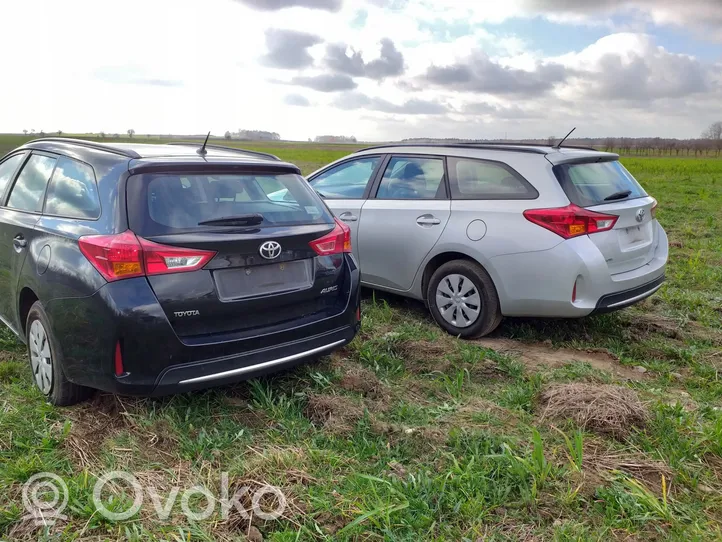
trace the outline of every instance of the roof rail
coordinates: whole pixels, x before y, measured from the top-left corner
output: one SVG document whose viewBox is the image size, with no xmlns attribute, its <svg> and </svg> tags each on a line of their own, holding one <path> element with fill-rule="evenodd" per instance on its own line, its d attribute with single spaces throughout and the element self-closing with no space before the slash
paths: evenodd
<svg viewBox="0 0 722 542">
<path fill-rule="evenodd" d="M 549 154 L 545 147 L 551 148 L 550 145 L 530 143 L 496 142 L 474 142 L 452 143 L 418 143 L 402 142 L 402 143 L 378 145 L 362 149 L 362 151 L 395 147 L 438 147 L 459 148 L 482 149 L 516 152 L 523 152 L 537 154 Z M 571 149 L 598 151 L 598 149 L 591 147 L 564 145 L 564 148 Z"/>
<path fill-rule="evenodd" d="M 537 143 L 521 142 L 517 143 L 504 141 L 502 142 L 467 142 L 464 144 L 477 145 L 506 146 L 520 146 L 541 147 L 545 147 L 558 148 L 544 143 Z M 567 148 L 585 150 L 590 150 L 594 151 L 599 150 L 590 146 L 586 146 L 564 145 L 563 148 Z"/>
<path fill-rule="evenodd" d="M 52 137 L 46 137 L 44 138 L 40 138 L 29 141 L 25 144 L 29 144 L 39 142 L 55 142 L 66 143 L 74 145 L 82 146 L 120 155 L 129 158 L 134 159 L 141 158 L 141 155 L 134 151 L 127 149 L 118 148 L 107 144 L 72 138 Z"/>
<path fill-rule="evenodd" d="M 388 144 L 370 147 L 355 152 L 379 149 L 399 147 L 438 147 L 455 148 L 478 149 L 483 149 L 538 154 L 549 154 L 546 150 L 539 148 L 539 146 L 526 148 L 522 147 L 512 148 L 503 146 L 496 146 L 492 144 L 464 144 L 442 143 L 432 144 L 434 143 L 420 143 L 416 144 L 410 143 L 401 143 L 397 144 Z"/>
<path fill-rule="evenodd" d="M 211 144 L 206 144 L 205 148 L 215 149 L 248 154 L 264 157 L 277 161 L 281 161 L 280 158 L 272 154 L 259 151 L 256 151 L 233 147 Z M 192 146 L 198 146 L 197 142 L 168 142 L 167 145 Z"/>
</svg>

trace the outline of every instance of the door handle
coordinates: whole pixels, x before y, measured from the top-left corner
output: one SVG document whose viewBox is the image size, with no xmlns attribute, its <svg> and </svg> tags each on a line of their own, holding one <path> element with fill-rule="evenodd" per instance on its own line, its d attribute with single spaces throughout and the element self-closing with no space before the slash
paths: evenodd
<svg viewBox="0 0 722 542">
<path fill-rule="evenodd" d="M 358 220 L 358 217 L 350 212 L 345 212 L 340 215 L 339 216 L 340 219 L 346 222 L 354 222 Z"/>
<path fill-rule="evenodd" d="M 13 239 L 13 244 L 17 251 L 24 249 L 27 245 L 27 242 L 20 234 Z"/>
<path fill-rule="evenodd" d="M 441 220 L 437 218 L 432 215 L 423 215 L 418 217 L 416 221 L 418 225 L 425 226 L 429 226 L 441 224 Z"/>
</svg>

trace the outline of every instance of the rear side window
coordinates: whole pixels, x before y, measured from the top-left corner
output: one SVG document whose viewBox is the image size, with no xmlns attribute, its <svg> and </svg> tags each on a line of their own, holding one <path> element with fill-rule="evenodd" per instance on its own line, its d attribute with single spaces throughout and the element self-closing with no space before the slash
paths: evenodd
<svg viewBox="0 0 722 542">
<path fill-rule="evenodd" d="M 444 178 L 444 167 L 443 160 L 435 158 L 393 157 L 389 162 L 378 189 L 376 199 L 429 199 L 446 198 L 446 193 Z"/>
<path fill-rule="evenodd" d="M 465 200 L 502 199 L 535 199 L 539 194 L 529 183 L 513 170 L 504 164 L 494 162 L 448 157 L 447 163 L 450 174 L 452 199 Z"/>
<path fill-rule="evenodd" d="M 97 190 L 96 181 L 93 169 L 89 165 L 64 157 L 60 157 L 48 187 L 44 213 L 48 214 L 81 219 L 97 219 L 100 215 L 100 205 Z"/>
<path fill-rule="evenodd" d="M 199 223 L 214 220 L 260 214 L 263 220 L 257 227 L 333 223 L 333 217 L 304 179 L 297 174 L 250 174 L 244 175 L 223 173 L 194 175 L 176 174 L 150 174 L 136 175 L 129 178 L 127 192 L 129 221 L 131 229 L 141 235 L 151 236 L 209 229 L 218 229 L 219 225 L 203 225 Z"/>
<path fill-rule="evenodd" d="M 0 163 L 0 203 L 1 205 L 4 193 L 14 174 L 25 155 L 24 152 L 13 156 Z"/>
<path fill-rule="evenodd" d="M 571 202 L 582 207 L 588 207 L 618 201 L 648 196 L 645 191 L 619 161 L 600 162 L 556 165 L 553 169 L 554 173 Z"/>
<path fill-rule="evenodd" d="M 8 207 L 20 210 L 34 212 L 40 212 L 42 209 L 45 191 L 57 160 L 48 156 L 32 154 L 21 171 L 12 189 L 7 204 Z"/>
<path fill-rule="evenodd" d="M 315 190 L 325 198 L 332 199 L 361 199 L 370 180 L 372 175 L 381 159 L 380 157 L 367 157 L 343 163 L 319 175 L 310 181 Z"/>
</svg>

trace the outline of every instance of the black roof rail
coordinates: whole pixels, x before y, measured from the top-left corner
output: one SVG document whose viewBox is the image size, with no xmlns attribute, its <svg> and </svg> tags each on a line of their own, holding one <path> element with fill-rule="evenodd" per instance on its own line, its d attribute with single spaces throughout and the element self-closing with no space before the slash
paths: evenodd
<svg viewBox="0 0 722 542">
<path fill-rule="evenodd" d="M 52 137 L 45 137 L 32 140 L 27 142 L 25 145 L 38 142 L 52 142 L 69 143 L 67 144 L 82 146 L 120 155 L 128 158 L 135 159 L 141 158 L 141 155 L 134 151 L 116 147 L 107 144 L 72 138 Z"/>
<path fill-rule="evenodd" d="M 362 149 L 356 152 L 394 147 L 438 147 L 459 148 L 480 149 L 495 150 L 513 152 L 523 152 L 537 154 L 548 154 L 549 152 L 546 147 L 552 148 L 548 145 L 543 144 L 503 142 L 495 143 L 482 142 L 446 143 L 415 143 L 403 142 L 403 143 L 379 145 Z M 588 150 L 601 152 L 592 147 L 574 146 L 568 146 L 566 145 L 562 148 L 571 149 Z"/>
<path fill-rule="evenodd" d="M 273 154 L 233 147 L 211 144 L 206 144 L 204 148 L 208 148 L 248 154 L 255 155 L 271 159 L 277 161 L 282 161 L 281 159 Z M 198 146 L 197 142 L 168 142 L 167 145 L 192 146 Z"/>
<path fill-rule="evenodd" d="M 533 147 L 525 148 L 512 148 L 501 146 L 496 146 L 488 144 L 463 144 L 441 143 L 434 144 L 432 143 L 420 143 L 416 144 L 410 143 L 401 143 L 399 144 L 388 144 L 370 147 L 362 149 L 356 152 L 379 149 L 399 147 L 438 147 L 455 148 L 478 149 L 498 150 L 502 151 L 538 154 L 544 155 L 549 153 L 547 151 L 540 148 L 531 148 Z"/>
</svg>

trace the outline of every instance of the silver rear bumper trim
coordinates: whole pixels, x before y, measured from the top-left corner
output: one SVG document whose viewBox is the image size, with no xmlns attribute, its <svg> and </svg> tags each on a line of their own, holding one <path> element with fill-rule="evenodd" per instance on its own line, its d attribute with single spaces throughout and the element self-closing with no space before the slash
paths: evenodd
<svg viewBox="0 0 722 542">
<path fill-rule="evenodd" d="M 203 382 L 233 376 L 238 376 L 258 370 L 269 368 L 289 362 L 298 359 L 325 351 L 337 346 L 345 342 L 343 339 L 338 341 L 309 350 L 288 356 L 240 368 L 183 380 L 177 384 L 182 385 Z"/>
</svg>

